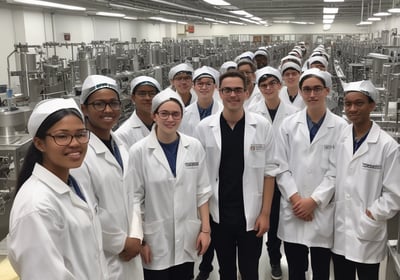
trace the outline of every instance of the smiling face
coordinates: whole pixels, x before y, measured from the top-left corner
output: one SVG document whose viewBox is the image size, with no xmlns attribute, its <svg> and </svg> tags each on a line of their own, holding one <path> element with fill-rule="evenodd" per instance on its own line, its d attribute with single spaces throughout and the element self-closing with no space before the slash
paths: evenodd
<svg viewBox="0 0 400 280">
<path fill-rule="evenodd" d="M 310 76 L 305 78 L 300 89 L 303 99 L 306 105 L 309 110 L 318 109 L 322 109 L 326 108 L 326 98 L 329 93 L 329 88 L 325 87 L 325 86 L 321 79 L 314 76 Z"/>
<path fill-rule="evenodd" d="M 192 87 L 192 75 L 186 72 L 178 72 L 171 81 L 172 86 L 176 89 L 177 92 L 181 95 L 189 94 Z"/>
<path fill-rule="evenodd" d="M 76 138 L 73 138 L 70 144 L 65 146 L 61 146 L 56 143 L 53 137 L 48 135 L 58 135 L 63 134 L 76 135 L 85 130 L 85 127 L 81 119 L 75 115 L 71 114 L 64 117 L 47 130 L 47 136 L 42 139 L 34 136 L 33 142 L 36 148 L 42 152 L 43 156 L 42 166 L 61 178 L 63 175 L 68 173 L 69 169 L 78 167 L 81 165 L 87 150 L 87 143 L 81 144 L 83 143 L 78 142 Z"/>
<path fill-rule="evenodd" d="M 219 93 L 224 106 L 224 111 L 228 111 L 235 112 L 243 110 L 243 105 L 245 101 L 249 95 L 247 90 L 245 90 L 245 86 L 243 80 L 239 77 L 225 77 L 221 82 Z"/>
<path fill-rule="evenodd" d="M 118 121 L 120 117 L 121 112 L 121 108 L 116 109 L 112 109 L 109 104 L 105 106 L 104 110 L 97 110 L 93 104 L 98 102 L 102 102 L 109 103 L 119 101 L 118 94 L 114 90 L 106 88 L 102 88 L 91 94 L 88 98 L 86 103 L 81 106 L 82 110 L 87 120 L 87 127 L 95 134 L 101 139 L 108 140 L 110 136 L 110 132 L 114 126 Z"/>
<path fill-rule="evenodd" d="M 349 92 L 345 95 L 344 100 L 344 109 L 348 120 L 352 122 L 356 126 L 360 126 L 370 122 L 370 114 L 375 108 L 375 103 L 370 101 L 370 99 L 364 94 L 360 92 L 354 91 L 353 92 Z"/>
<path fill-rule="evenodd" d="M 139 85 L 135 90 L 131 97 L 132 101 L 135 105 L 135 109 L 140 115 L 140 113 L 147 114 L 151 115 L 151 108 L 152 100 L 157 93 L 158 90 L 154 87 L 150 85 Z"/>
<path fill-rule="evenodd" d="M 153 115 L 153 119 L 157 126 L 157 136 L 166 136 L 167 139 L 169 135 L 170 136 L 175 135 L 178 129 L 182 119 L 182 109 L 179 104 L 175 101 L 171 100 L 172 101 L 167 101 L 161 104 Z"/>
<path fill-rule="evenodd" d="M 260 82 L 258 86 L 266 101 L 273 100 L 278 100 L 279 98 L 279 93 L 282 87 L 281 83 L 274 77 L 273 76 L 269 76 L 268 78 Z"/>
<path fill-rule="evenodd" d="M 288 68 L 283 74 L 282 78 L 288 88 L 291 88 L 298 87 L 299 80 L 300 76 L 300 74 L 297 70 Z"/>
<path fill-rule="evenodd" d="M 204 77 L 197 79 L 194 83 L 194 89 L 197 95 L 199 100 L 202 100 L 211 102 L 216 86 L 213 79 L 209 77 Z"/>
</svg>

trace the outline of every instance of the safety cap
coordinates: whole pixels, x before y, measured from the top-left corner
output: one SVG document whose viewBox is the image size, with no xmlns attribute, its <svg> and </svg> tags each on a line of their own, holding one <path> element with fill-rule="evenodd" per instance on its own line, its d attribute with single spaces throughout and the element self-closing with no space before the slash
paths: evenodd
<svg viewBox="0 0 400 280">
<path fill-rule="evenodd" d="M 84 80 L 80 97 L 80 104 L 84 104 L 90 95 L 96 91 L 103 88 L 108 88 L 114 90 L 117 94 L 119 97 L 119 91 L 118 86 L 115 80 L 109 77 L 101 75 L 90 75 Z"/>
<path fill-rule="evenodd" d="M 171 68 L 169 72 L 168 77 L 169 80 L 173 80 L 176 75 L 181 72 L 185 72 L 191 75 L 193 75 L 193 67 L 188 63 L 181 63 Z"/>
<path fill-rule="evenodd" d="M 233 61 L 226 61 L 226 62 L 222 64 L 219 71 L 220 71 L 220 74 L 224 74 L 226 72 L 231 68 L 237 69 L 237 63 Z"/>
<path fill-rule="evenodd" d="M 324 65 L 325 68 L 329 67 L 328 66 L 328 61 L 324 58 L 326 57 L 320 56 L 314 56 L 309 58 L 308 63 L 309 68 L 311 68 L 311 65 L 319 62 L 320 64 Z"/>
<path fill-rule="evenodd" d="M 294 62 L 288 61 L 289 62 L 285 62 L 281 67 L 281 70 L 282 76 L 286 70 L 291 69 L 298 71 L 300 73 L 301 73 L 301 69 L 300 65 Z"/>
<path fill-rule="evenodd" d="M 361 81 L 353 82 L 348 83 L 343 86 L 344 93 L 346 94 L 349 92 L 353 92 L 353 91 L 362 93 L 367 96 L 368 96 L 376 103 L 379 99 L 379 92 L 370 80 L 365 80 Z"/>
<path fill-rule="evenodd" d="M 43 100 L 36 104 L 31 114 L 27 124 L 28 133 L 32 138 L 36 136 L 37 131 L 47 117 L 56 112 L 63 109 L 76 109 L 80 114 L 83 121 L 84 117 L 82 113 L 75 100 L 71 98 L 66 99 L 60 98 L 53 98 L 51 99 L 47 99 Z"/>
<path fill-rule="evenodd" d="M 253 60 L 255 55 L 254 54 L 254 53 L 250 51 L 246 51 L 239 55 L 235 58 L 235 62 L 238 63 L 240 60 L 244 59 Z"/>
<path fill-rule="evenodd" d="M 325 84 L 325 87 L 330 88 L 332 88 L 332 81 L 330 73 L 326 71 L 321 71 L 320 69 L 316 68 L 312 68 L 305 70 L 300 77 L 299 81 L 299 85 L 302 85 L 303 81 L 307 78 L 311 76 L 314 76 L 319 78 L 323 80 Z"/>
<path fill-rule="evenodd" d="M 202 66 L 194 71 L 193 77 L 193 81 L 195 81 L 200 78 L 207 77 L 212 78 L 214 81 L 214 83 L 217 83 L 219 78 L 219 72 L 215 69 L 211 67 L 207 66 Z"/>
<path fill-rule="evenodd" d="M 180 106 L 183 113 L 185 107 L 183 102 L 179 94 L 169 89 L 165 89 L 156 95 L 152 100 L 151 112 L 153 113 L 156 112 L 159 107 L 164 103 L 171 100 L 177 102 Z"/>
<path fill-rule="evenodd" d="M 260 55 L 264 56 L 268 58 L 269 58 L 269 53 L 267 49 L 265 48 L 259 48 L 256 52 L 255 50 L 254 57 Z"/>
<path fill-rule="evenodd" d="M 131 92 L 132 95 L 138 86 L 147 85 L 154 87 L 159 93 L 161 91 L 161 87 L 157 80 L 154 79 L 154 78 L 147 76 L 140 76 L 133 79 L 130 84 Z"/>
<path fill-rule="evenodd" d="M 284 63 L 289 62 L 289 61 L 294 62 L 298 64 L 300 67 L 302 64 L 302 62 L 300 58 L 294 55 L 288 55 L 284 57 L 281 60 L 281 67 L 282 67 Z"/>
<path fill-rule="evenodd" d="M 256 83 L 258 84 L 260 83 L 260 79 L 267 76 L 272 76 L 276 78 L 281 84 L 282 82 L 282 77 L 280 71 L 272 67 L 268 66 L 267 66 L 260 69 L 256 72 Z"/>
</svg>

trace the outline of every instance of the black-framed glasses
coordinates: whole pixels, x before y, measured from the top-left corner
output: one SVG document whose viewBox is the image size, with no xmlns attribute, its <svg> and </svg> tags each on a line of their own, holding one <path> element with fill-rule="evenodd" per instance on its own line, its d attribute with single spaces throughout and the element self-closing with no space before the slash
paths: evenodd
<svg viewBox="0 0 400 280">
<path fill-rule="evenodd" d="M 245 89 L 241 87 L 229 88 L 231 87 L 223 87 L 225 88 L 221 88 L 220 91 L 223 95 L 231 95 L 231 94 L 233 91 L 235 95 L 239 95 L 244 93 L 245 91 Z"/>
<path fill-rule="evenodd" d="M 314 91 L 314 94 L 318 95 L 322 93 L 325 88 L 326 87 L 320 86 L 316 86 L 314 87 L 304 87 L 301 89 L 302 93 L 306 95 L 310 95 L 312 91 L 313 93 Z"/>
<path fill-rule="evenodd" d="M 87 104 L 93 106 L 96 111 L 104 111 L 107 105 L 113 110 L 120 110 L 121 108 L 121 101 L 119 100 L 113 100 L 109 102 L 107 102 L 102 100 L 98 100 Z"/>
<path fill-rule="evenodd" d="M 154 90 L 155 91 L 147 91 L 139 90 L 141 91 L 137 91 L 133 94 L 135 95 L 143 98 L 147 96 L 151 98 L 153 98 L 158 92 Z"/>
<path fill-rule="evenodd" d="M 182 117 L 182 113 L 179 111 L 175 111 L 171 112 L 164 110 L 156 112 L 162 120 L 166 120 L 170 117 L 168 116 L 172 116 L 172 119 L 177 120 L 181 119 Z"/>
<path fill-rule="evenodd" d="M 259 85 L 259 88 L 265 90 L 269 88 L 272 88 L 276 86 L 279 82 L 277 80 L 273 80 L 267 83 L 263 83 Z"/>
<path fill-rule="evenodd" d="M 83 129 L 72 135 L 67 133 L 61 132 L 54 134 L 46 134 L 46 136 L 51 137 L 52 137 L 55 143 L 60 146 L 67 146 L 71 143 L 73 138 L 74 138 L 81 144 L 85 144 L 89 142 L 90 136 L 90 131 L 87 129 Z"/>
</svg>

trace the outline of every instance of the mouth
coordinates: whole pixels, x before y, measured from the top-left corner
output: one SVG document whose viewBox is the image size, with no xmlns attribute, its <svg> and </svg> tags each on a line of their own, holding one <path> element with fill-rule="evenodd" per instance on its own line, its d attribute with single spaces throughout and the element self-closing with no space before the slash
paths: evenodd
<svg viewBox="0 0 400 280">
<path fill-rule="evenodd" d="M 68 158 L 75 160 L 80 160 L 82 155 L 82 152 L 81 151 L 77 152 L 78 151 L 74 152 L 70 152 L 65 154 Z"/>
</svg>

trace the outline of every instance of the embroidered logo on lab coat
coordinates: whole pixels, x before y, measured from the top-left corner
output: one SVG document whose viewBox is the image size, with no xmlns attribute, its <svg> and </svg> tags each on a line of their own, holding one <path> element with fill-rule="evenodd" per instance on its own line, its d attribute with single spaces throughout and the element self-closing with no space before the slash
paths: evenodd
<svg viewBox="0 0 400 280">
<path fill-rule="evenodd" d="M 364 163 L 363 161 L 362 166 L 364 168 L 371 169 L 375 169 L 379 170 L 382 169 L 382 165 L 378 164 L 374 164 Z"/>
<path fill-rule="evenodd" d="M 250 151 L 261 151 L 265 150 L 265 144 L 251 144 L 250 149 Z"/>
<path fill-rule="evenodd" d="M 186 162 L 185 165 L 186 168 L 191 168 L 189 169 L 197 168 L 199 166 L 199 162 Z"/>
</svg>

